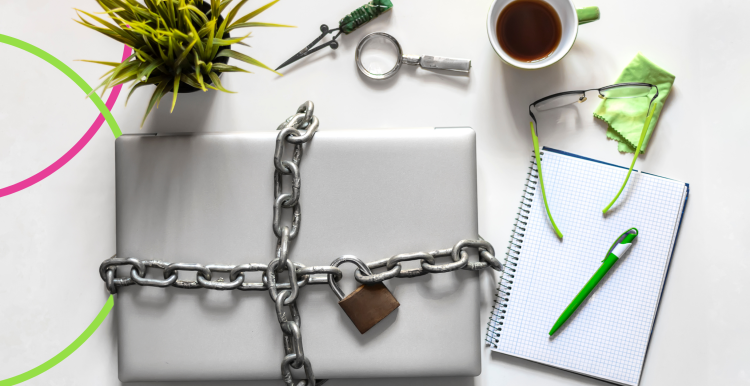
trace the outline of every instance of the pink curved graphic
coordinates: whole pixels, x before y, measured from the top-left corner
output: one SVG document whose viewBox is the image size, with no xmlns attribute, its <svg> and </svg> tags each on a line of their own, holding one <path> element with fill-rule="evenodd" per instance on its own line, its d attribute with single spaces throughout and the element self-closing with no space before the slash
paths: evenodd
<svg viewBox="0 0 750 386">
<path fill-rule="evenodd" d="M 100 113 L 94 122 L 83 136 L 76 142 L 74 146 L 70 149 L 61 157 L 53 163 L 41 171 L 26 179 L 4 188 L 0 189 L 0 198 L 17 192 L 27 188 L 41 181 L 54 173 L 67 163 L 83 149 L 93 137 L 99 129 L 105 120 L 104 116 Z M 112 90 L 105 104 L 107 108 L 111 111 L 121 91 L 122 85 L 117 85 Z M 131 55 L 132 51 L 131 47 L 125 46 L 123 51 L 122 62 Z"/>
</svg>

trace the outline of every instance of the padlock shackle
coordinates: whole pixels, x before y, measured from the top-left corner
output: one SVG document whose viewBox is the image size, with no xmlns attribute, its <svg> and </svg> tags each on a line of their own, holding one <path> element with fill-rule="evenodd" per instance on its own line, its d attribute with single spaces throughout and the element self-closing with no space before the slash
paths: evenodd
<svg viewBox="0 0 750 386">
<path fill-rule="evenodd" d="M 363 261 L 355 256 L 351 255 L 343 255 L 333 261 L 330 265 L 334 267 L 338 267 L 344 263 L 351 263 L 356 265 L 360 271 L 367 275 L 372 275 L 372 272 Z M 345 295 L 334 278 L 334 274 L 328 274 L 328 283 L 330 287 L 339 300 L 340 301 L 344 299 Z"/>
</svg>

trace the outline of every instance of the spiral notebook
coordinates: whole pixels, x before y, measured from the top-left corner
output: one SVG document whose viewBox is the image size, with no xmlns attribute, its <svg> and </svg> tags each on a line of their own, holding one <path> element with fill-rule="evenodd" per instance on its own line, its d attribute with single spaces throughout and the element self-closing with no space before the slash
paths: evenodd
<svg viewBox="0 0 750 386">
<path fill-rule="evenodd" d="M 564 241 L 558 240 L 547 217 L 538 183 L 537 170 L 533 155 L 498 289 L 497 301 L 490 319 L 486 340 L 493 350 L 618 384 L 638 385 L 660 299 L 689 191 L 689 184 L 634 170 L 625 189 L 615 205 L 605 217 L 601 211 L 615 195 L 626 175 L 628 169 L 545 147 L 541 159 L 548 201 L 556 223 L 564 235 Z M 639 228 L 639 234 L 631 249 L 608 273 L 597 288 L 558 332 L 550 339 L 548 332 L 562 312 L 598 268 L 614 240 L 624 231 L 632 227 Z"/>
</svg>

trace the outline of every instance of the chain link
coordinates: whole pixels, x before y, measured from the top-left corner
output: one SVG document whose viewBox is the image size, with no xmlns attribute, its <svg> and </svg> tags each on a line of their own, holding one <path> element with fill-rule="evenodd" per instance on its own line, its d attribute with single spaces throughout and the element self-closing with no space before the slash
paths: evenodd
<svg viewBox="0 0 750 386">
<path fill-rule="evenodd" d="M 461 240 L 451 248 L 425 252 L 416 252 L 399 254 L 366 264 L 355 256 L 342 256 L 336 259 L 328 266 L 308 266 L 292 261 L 289 257 L 290 242 L 298 235 L 301 216 L 299 199 L 301 190 L 300 166 L 303 150 L 302 145 L 312 139 L 319 126 L 318 118 L 313 115 L 314 104 L 309 101 L 299 107 L 297 112 L 280 125 L 274 155 L 274 197 L 272 229 L 277 238 L 276 257 L 267 264 L 257 263 L 230 265 L 187 263 L 175 263 L 153 260 L 143 260 L 113 256 L 100 264 L 99 273 L 109 292 L 114 295 L 120 287 L 133 285 L 190 289 L 202 288 L 216 290 L 267 291 L 274 302 L 278 321 L 283 334 L 285 355 L 281 363 L 282 378 L 287 386 L 311 386 L 322 385 L 327 380 L 316 380 L 310 360 L 305 356 L 302 343 L 301 320 L 296 302 L 301 287 L 316 284 L 328 284 L 340 300 L 345 296 L 336 283 L 344 276 L 338 266 L 346 262 L 357 264 L 353 277 L 362 284 L 373 284 L 396 278 L 411 278 L 433 273 L 444 273 L 459 270 L 481 270 L 487 268 L 502 271 L 504 267 L 496 257 L 494 249 L 490 243 L 481 238 L 477 240 Z M 245 272 L 262 272 L 261 283 L 246 282 Z M 181 271 L 196 271 L 196 281 L 179 280 Z M 306 378 L 295 383 L 290 369 L 304 369 Z M 117 266 L 130 266 L 129 277 L 115 277 Z M 146 278 L 149 269 L 161 269 L 163 279 Z M 479 261 L 470 263 L 467 248 L 474 248 L 478 250 Z M 284 192 L 282 179 L 285 174 L 291 177 L 291 192 Z M 408 261 L 418 261 L 420 268 L 404 270 L 401 263 Z M 286 210 L 291 210 L 291 224 L 282 225 L 282 214 Z M 294 146 L 291 159 L 282 159 L 286 145 Z M 284 271 L 288 277 L 288 282 L 282 283 L 277 282 L 277 275 Z M 219 278 L 213 281 L 214 273 L 229 273 L 229 281 Z M 436 258 L 451 257 L 452 262 L 436 265 Z M 386 268 L 383 272 L 376 273 L 372 270 Z M 289 309 L 290 321 L 284 307 Z"/>
</svg>

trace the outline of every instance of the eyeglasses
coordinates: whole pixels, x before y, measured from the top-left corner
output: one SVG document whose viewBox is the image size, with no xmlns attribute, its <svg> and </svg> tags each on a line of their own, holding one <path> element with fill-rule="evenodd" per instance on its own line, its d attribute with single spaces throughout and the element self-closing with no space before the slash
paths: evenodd
<svg viewBox="0 0 750 386">
<path fill-rule="evenodd" d="M 614 99 L 647 98 L 653 88 L 656 92 L 650 100 L 647 111 L 647 115 L 638 144 L 635 151 L 634 157 L 622 186 L 612 201 L 601 211 L 605 214 L 617 200 L 626 186 L 642 145 L 656 106 L 653 102 L 659 95 L 657 86 L 647 83 L 620 83 L 596 89 L 569 91 L 551 95 L 538 100 L 529 105 L 529 113 L 533 121 L 530 124 L 540 185 L 547 215 L 558 237 L 562 239 L 563 235 L 556 225 L 550 211 L 543 183 L 538 136 L 536 128 L 538 126 L 536 118 L 531 109 L 533 107 L 538 111 L 545 111 L 578 103 L 582 103 L 587 100 L 586 93 L 590 91 L 597 91 L 599 99 Z"/>
</svg>

